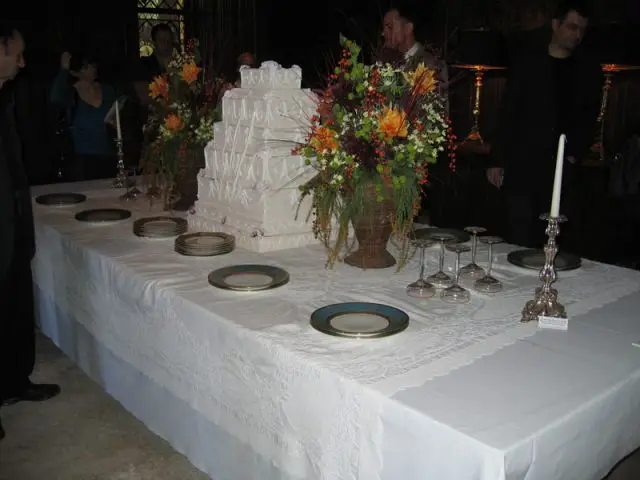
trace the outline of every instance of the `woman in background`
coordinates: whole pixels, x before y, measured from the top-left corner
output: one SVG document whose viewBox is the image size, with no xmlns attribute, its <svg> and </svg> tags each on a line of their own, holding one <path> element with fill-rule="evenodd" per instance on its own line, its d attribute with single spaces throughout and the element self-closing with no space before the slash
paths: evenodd
<svg viewBox="0 0 640 480">
<path fill-rule="evenodd" d="M 62 109 L 73 148 L 73 154 L 67 167 L 67 175 L 71 181 L 100 179 L 115 176 L 116 170 L 115 146 L 105 123 L 105 117 L 117 98 L 115 90 L 110 86 L 99 82 L 97 63 L 90 55 L 71 56 L 67 51 L 61 55 L 61 69 L 53 84 L 51 91 L 51 100 L 53 104 Z"/>
</svg>

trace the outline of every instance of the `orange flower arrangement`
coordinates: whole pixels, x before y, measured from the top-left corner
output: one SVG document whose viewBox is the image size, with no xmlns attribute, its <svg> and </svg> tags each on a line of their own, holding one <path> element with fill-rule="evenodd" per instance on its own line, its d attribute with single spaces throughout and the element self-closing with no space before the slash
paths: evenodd
<svg viewBox="0 0 640 480">
<path fill-rule="evenodd" d="M 403 266 L 407 247 L 406 236 L 413 226 L 413 219 L 420 204 L 424 186 L 428 180 L 428 168 L 446 148 L 449 134 L 443 99 L 437 91 L 437 72 L 421 64 L 414 71 L 406 72 L 393 60 L 383 60 L 381 54 L 373 64 L 365 64 L 360 60 L 361 48 L 351 41 L 341 37 L 342 55 L 329 76 L 329 82 L 318 102 L 318 112 L 311 120 L 311 129 L 306 139 L 293 152 L 302 155 L 317 171 L 317 176 L 301 186 L 302 196 L 313 195 L 314 233 L 323 240 L 329 251 L 328 266 L 333 265 L 346 242 L 351 219 L 365 211 L 365 204 L 373 186 L 377 201 L 393 205 L 392 220 L 394 234 L 402 246 L 399 268 Z M 331 231 L 337 225 L 337 233 Z"/>
<path fill-rule="evenodd" d="M 187 151 L 203 151 L 203 147 L 213 138 L 213 126 L 216 104 L 209 94 L 210 86 L 203 81 L 203 70 L 197 65 L 200 61 L 196 41 L 188 41 L 184 53 L 175 55 L 169 63 L 165 74 L 155 77 L 149 86 L 149 94 L 152 100 L 148 120 L 145 126 L 146 156 L 144 163 L 165 172 L 171 172 L 175 175 Z"/>
</svg>

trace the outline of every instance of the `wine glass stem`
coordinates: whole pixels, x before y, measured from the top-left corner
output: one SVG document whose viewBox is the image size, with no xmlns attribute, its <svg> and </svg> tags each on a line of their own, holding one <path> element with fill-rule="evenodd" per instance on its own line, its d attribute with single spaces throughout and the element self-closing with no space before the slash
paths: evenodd
<svg viewBox="0 0 640 480">
<path fill-rule="evenodd" d="M 425 266 L 425 251 L 426 249 L 423 245 L 421 248 L 421 263 L 419 280 L 422 281 L 424 280 Z"/>
<path fill-rule="evenodd" d="M 459 266 L 460 262 L 460 258 L 461 252 L 458 251 L 456 255 L 455 268 L 455 285 L 458 285 L 459 283 L 460 270 Z"/>
<path fill-rule="evenodd" d="M 477 241 L 477 234 L 474 233 L 473 235 L 472 244 L 472 264 L 476 265 L 476 261 Z"/>
<path fill-rule="evenodd" d="M 487 276 L 491 276 L 493 259 L 492 250 L 492 245 L 490 242 L 488 246 L 489 248 L 489 256 L 488 263 Z"/>
<path fill-rule="evenodd" d="M 445 249 L 444 240 L 441 240 L 441 248 L 439 262 L 439 271 L 442 272 L 444 271 L 444 261 Z"/>
</svg>

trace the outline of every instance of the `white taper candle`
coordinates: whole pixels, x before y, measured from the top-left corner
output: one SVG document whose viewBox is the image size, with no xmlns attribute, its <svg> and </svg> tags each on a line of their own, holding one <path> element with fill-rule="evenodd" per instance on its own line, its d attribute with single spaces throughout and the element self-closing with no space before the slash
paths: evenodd
<svg viewBox="0 0 640 480">
<path fill-rule="evenodd" d="M 116 123 L 117 137 L 118 141 L 122 141 L 122 136 L 120 119 L 119 106 L 119 102 L 117 99 L 115 103 Z"/>
<path fill-rule="evenodd" d="M 555 176 L 554 179 L 552 199 L 551 203 L 550 216 L 556 218 L 560 216 L 560 208 L 564 159 L 564 155 L 566 140 L 566 135 L 562 134 L 559 139 L 556 162 Z"/>
</svg>

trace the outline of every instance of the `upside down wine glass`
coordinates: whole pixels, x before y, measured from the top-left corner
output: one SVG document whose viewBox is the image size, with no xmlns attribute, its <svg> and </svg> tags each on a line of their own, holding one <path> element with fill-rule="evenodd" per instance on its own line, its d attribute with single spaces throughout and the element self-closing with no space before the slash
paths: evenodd
<svg viewBox="0 0 640 480">
<path fill-rule="evenodd" d="M 460 277 L 475 280 L 484 276 L 485 272 L 476 262 L 478 234 L 486 232 L 486 228 L 474 226 L 464 228 L 464 230 L 472 235 L 472 243 L 471 252 L 472 258 L 471 263 L 467 265 L 460 270 Z"/>
<path fill-rule="evenodd" d="M 431 247 L 434 243 L 434 241 L 430 239 L 419 239 L 412 241 L 412 244 L 421 249 L 420 257 L 421 261 L 420 271 L 420 275 L 418 280 L 408 285 L 406 288 L 407 295 L 411 297 L 425 299 L 432 298 L 436 292 L 434 285 L 424 280 L 425 266 L 425 252 L 426 248 Z"/>
<path fill-rule="evenodd" d="M 437 288 L 446 288 L 452 284 L 452 278 L 447 274 L 444 271 L 445 242 L 449 242 L 457 238 L 452 234 L 441 232 L 437 232 L 430 235 L 430 238 L 441 243 L 440 244 L 439 271 L 428 277 L 427 281 L 432 284 Z"/>
<path fill-rule="evenodd" d="M 456 254 L 455 269 L 455 277 L 453 285 L 450 286 L 442 291 L 441 296 L 442 300 L 448 303 L 466 303 L 470 301 L 470 292 L 459 284 L 460 272 L 460 257 L 461 253 L 470 251 L 470 247 L 460 243 L 449 243 L 446 248 Z"/>
<path fill-rule="evenodd" d="M 502 283 L 491 275 L 492 269 L 493 257 L 492 248 L 493 244 L 502 243 L 502 238 L 494 236 L 488 236 L 486 237 L 481 237 L 480 241 L 488 245 L 489 247 L 489 255 L 487 271 L 484 277 L 477 280 L 474 285 L 474 288 L 479 291 L 487 293 L 495 293 L 501 291 L 503 287 Z"/>
</svg>

